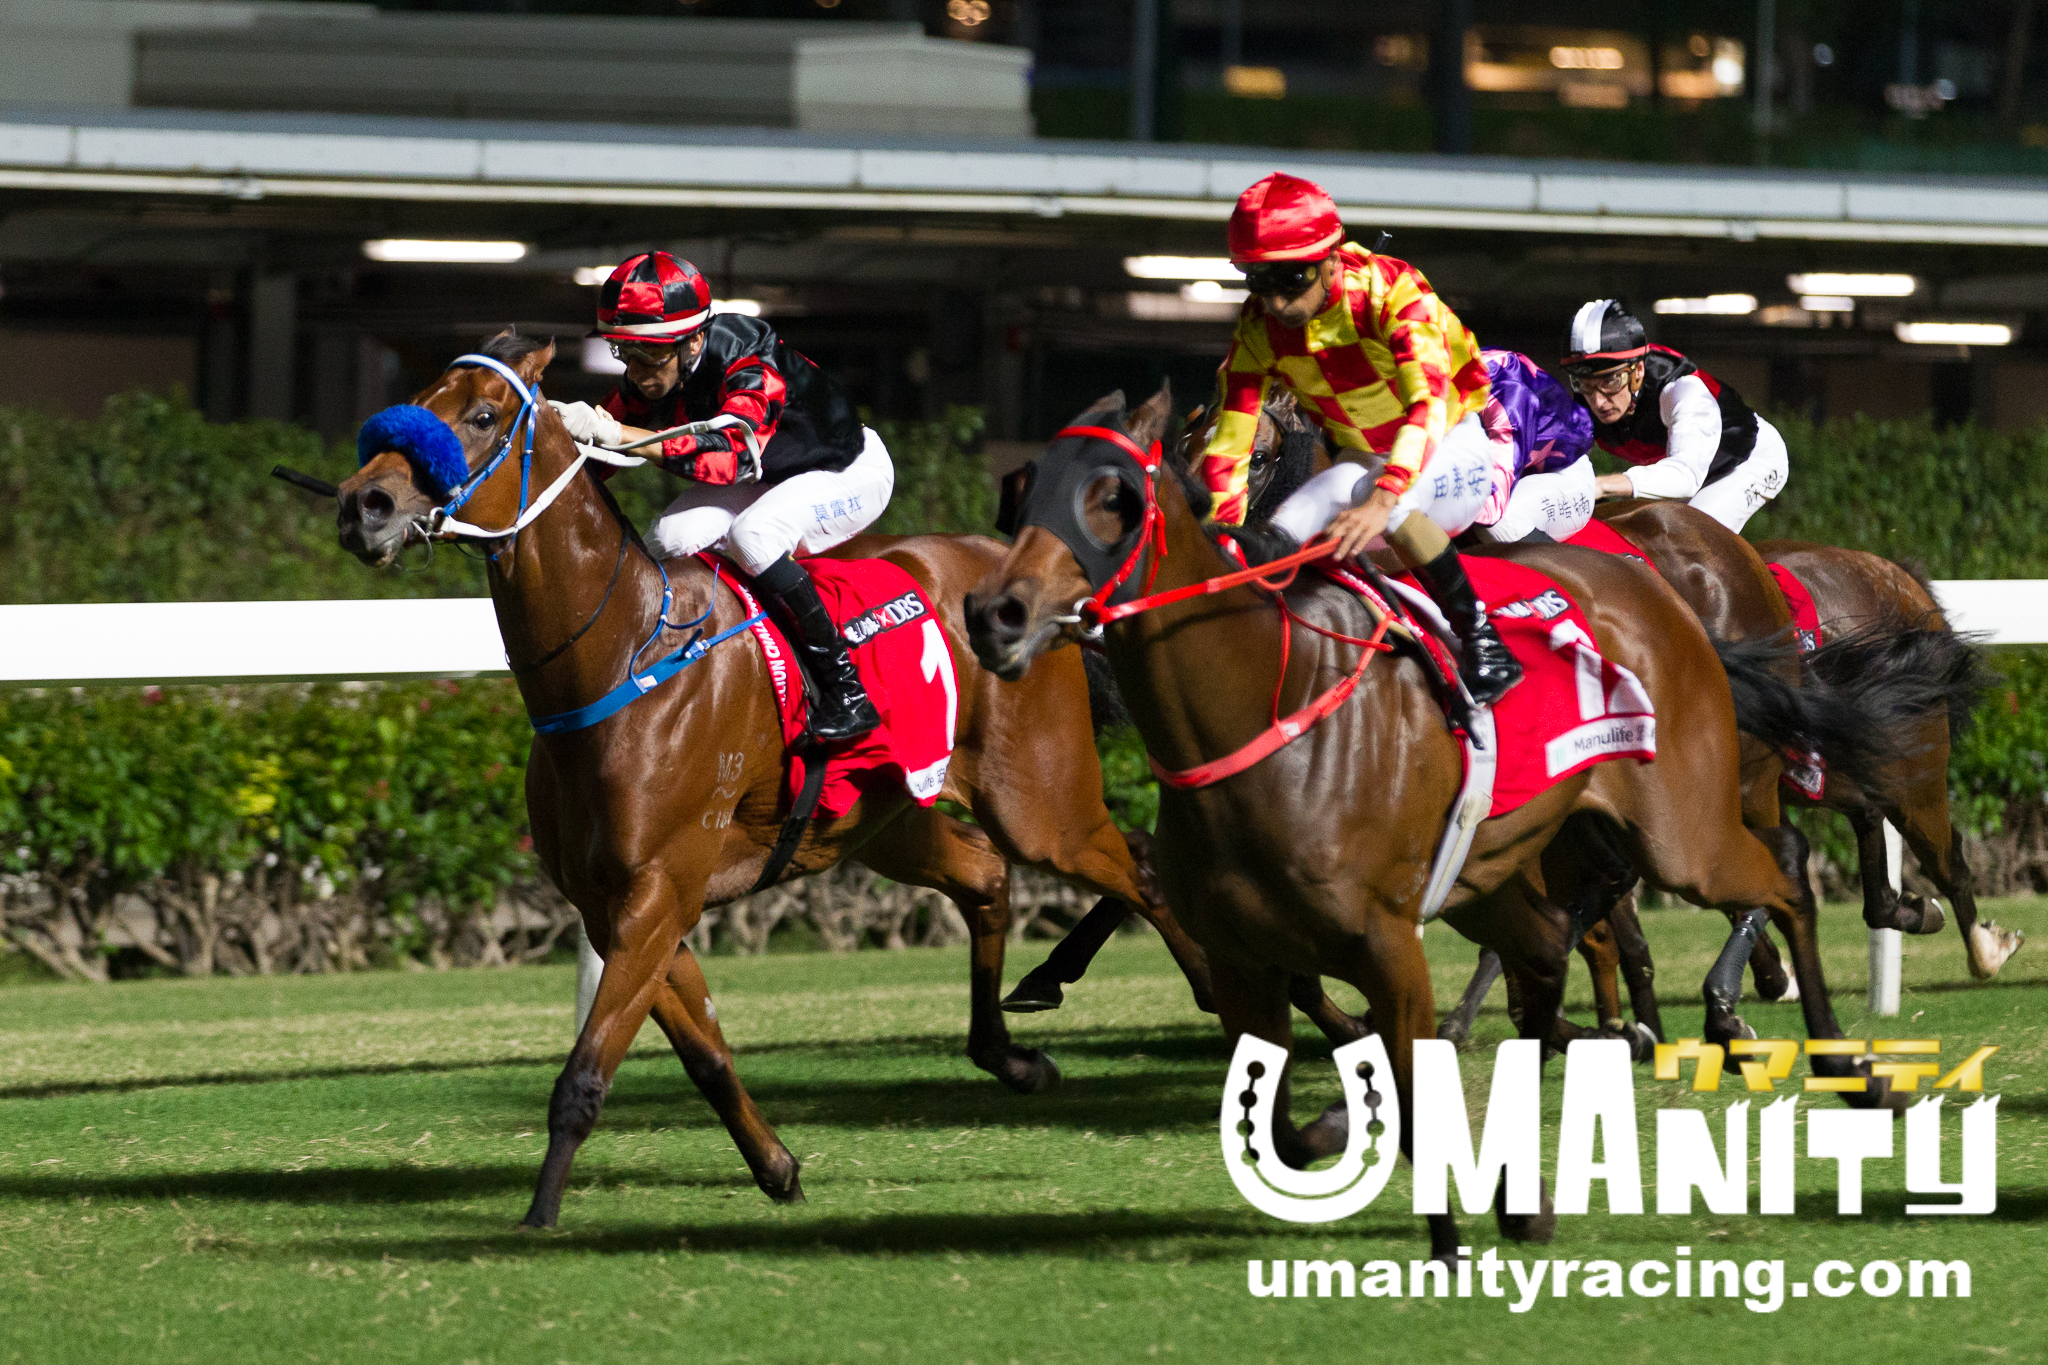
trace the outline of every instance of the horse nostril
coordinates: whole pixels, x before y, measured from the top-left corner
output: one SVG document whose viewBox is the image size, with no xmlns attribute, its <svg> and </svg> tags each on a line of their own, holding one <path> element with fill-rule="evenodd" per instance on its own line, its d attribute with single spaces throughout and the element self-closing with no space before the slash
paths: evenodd
<svg viewBox="0 0 2048 1365">
<path fill-rule="evenodd" d="M 1022 633 L 1028 620 L 1028 614 L 1023 602 L 1014 595 L 1005 595 L 992 604 L 989 613 L 992 624 L 1001 628 L 1005 633 L 1013 636 Z"/>
<path fill-rule="evenodd" d="M 396 511 L 395 501 L 389 493 L 381 488 L 373 486 L 362 491 L 357 504 L 359 518 L 366 527 L 379 527 Z"/>
</svg>

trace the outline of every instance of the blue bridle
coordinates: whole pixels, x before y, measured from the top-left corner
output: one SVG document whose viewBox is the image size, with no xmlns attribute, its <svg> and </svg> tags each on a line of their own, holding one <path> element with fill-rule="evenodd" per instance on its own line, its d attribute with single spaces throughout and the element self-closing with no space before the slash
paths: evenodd
<svg viewBox="0 0 2048 1365">
<path fill-rule="evenodd" d="M 445 421 L 426 407 L 408 404 L 387 408 L 366 422 L 358 438 L 359 463 L 366 464 L 381 450 L 398 449 L 445 493 L 429 517 L 424 533 L 493 540 L 514 536 L 547 508 L 589 457 L 598 452 L 579 445 L 578 458 L 535 500 L 529 501 L 534 442 L 539 422 L 539 395 L 512 368 L 491 356 L 473 353 L 457 357 L 447 369 L 486 367 L 504 378 L 522 402 L 491 457 L 475 471 L 469 470 L 458 439 Z M 699 617 L 678 624 L 669 620 L 675 588 L 660 558 L 649 555 L 662 580 L 661 606 L 654 629 L 629 658 L 625 681 L 588 706 L 529 720 L 538 734 L 555 734 L 584 729 L 612 715 L 709 652 L 711 648 L 766 619 L 761 611 L 705 639 L 702 628 L 715 608 L 715 589 Z M 511 527 L 492 532 L 454 519 L 453 514 L 504 464 L 516 444 L 521 448 L 519 511 Z M 665 630 L 694 632 L 681 648 L 640 672 L 639 661 Z M 621 467 L 646 463 L 642 458 L 606 454 L 600 457 Z"/>
</svg>

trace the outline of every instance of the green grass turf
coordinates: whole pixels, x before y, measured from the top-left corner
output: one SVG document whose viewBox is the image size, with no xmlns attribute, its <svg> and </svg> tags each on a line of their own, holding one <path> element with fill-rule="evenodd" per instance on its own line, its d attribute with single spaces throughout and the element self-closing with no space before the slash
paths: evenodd
<svg viewBox="0 0 2048 1365">
<path fill-rule="evenodd" d="M 1287 1226 L 1243 1204 L 1224 1174 L 1215 1121 L 1226 1057 L 1214 1022 L 1197 1015 L 1157 939 L 1117 939 L 1059 1013 L 1015 1020 L 1016 1035 L 1055 1053 L 1065 1082 L 1037 1098 L 1011 1095 L 963 1059 L 966 964 L 962 950 L 719 960 L 706 964 L 746 1083 L 805 1166 L 806 1206 L 770 1206 L 652 1028 L 643 1033 L 577 1166 L 558 1234 L 515 1233 L 544 1144 L 547 1095 L 569 1038 L 570 969 L 9 987 L 0 1002 L 0 1361 L 297 1361 L 1086 1362 L 1130 1359 L 1524 1361 L 1569 1349 L 1573 1361 L 2041 1360 L 2048 1351 L 2043 1225 L 2048 1216 L 2048 1092 L 2043 1069 L 2048 900 L 1994 907 L 2035 939 L 1993 984 L 1968 985 L 1958 936 L 1907 941 L 1905 1010 L 1897 1022 L 1866 1018 L 1863 931 L 1852 910 L 1831 907 L 1829 967 L 1844 1027 L 1863 1036 L 1940 1036 L 1951 1060 L 1996 1041 L 1987 1087 L 2000 1092 L 2001 1209 L 1993 1218 L 1905 1218 L 1901 1159 L 1867 1168 L 1865 1218 L 1835 1216 L 1831 1163 L 1801 1162 L 1797 1217 L 1567 1218 L 1550 1252 L 1564 1257 L 1779 1256 L 1798 1280 L 1823 1259 L 1967 1258 L 1975 1269 L 1973 1299 L 1800 1299 L 1767 1316 L 1729 1300 L 1545 1299 L 1519 1317 L 1498 1300 L 1251 1299 L 1246 1259 L 1426 1256 L 1404 1166 L 1372 1208 L 1332 1227 Z M 1720 918 L 1680 910 L 1648 916 L 1673 1033 L 1698 1031 L 1697 984 L 1722 936 Z M 1456 998 L 1473 950 L 1442 926 L 1427 935 L 1440 1002 Z M 1464 1070 L 1476 1120 L 1484 1101 L 1490 1044 L 1509 1032 L 1497 989 Z M 1639 1075 L 1647 1178 L 1657 1104 L 1726 1106 L 1740 1091 L 1699 1097 Z M 1799 1036 L 1797 1008 L 1749 1003 L 1745 1014 L 1764 1036 Z M 1336 1097 L 1335 1075 L 1322 1060 L 1307 1068 L 1298 1114 Z M 1550 1063 L 1545 1088 L 1553 1141 L 1563 1064 Z M 1476 1249 L 1496 1243 L 1490 1217 L 1462 1221 Z M 1571 992 L 1581 1019 L 1590 998 L 1580 972 Z M 1011 979 L 1041 954 L 1015 954 Z"/>
</svg>

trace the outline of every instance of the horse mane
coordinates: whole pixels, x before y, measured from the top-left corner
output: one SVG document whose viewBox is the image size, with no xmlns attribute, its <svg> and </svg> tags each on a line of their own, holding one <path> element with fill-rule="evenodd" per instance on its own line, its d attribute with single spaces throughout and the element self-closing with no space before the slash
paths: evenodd
<svg viewBox="0 0 2048 1365">
<path fill-rule="evenodd" d="M 477 352 L 508 365 L 515 365 L 519 361 L 553 345 L 554 337 L 536 337 L 520 334 L 514 326 L 508 326 L 502 330 L 481 340 L 477 347 Z"/>
</svg>

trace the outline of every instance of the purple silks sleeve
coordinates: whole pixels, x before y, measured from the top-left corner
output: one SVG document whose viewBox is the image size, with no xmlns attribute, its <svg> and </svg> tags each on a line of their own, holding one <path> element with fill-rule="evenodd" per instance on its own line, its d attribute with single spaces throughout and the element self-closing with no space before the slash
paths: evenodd
<svg viewBox="0 0 2048 1365">
<path fill-rule="evenodd" d="M 1566 467 L 1586 453 L 1593 446 L 1591 415 L 1566 388 L 1527 356 L 1515 352 L 1489 349 L 1481 353 L 1490 375 L 1491 393 L 1514 428 L 1516 450 L 1516 476 L 1549 472 Z"/>
</svg>

